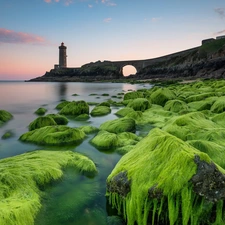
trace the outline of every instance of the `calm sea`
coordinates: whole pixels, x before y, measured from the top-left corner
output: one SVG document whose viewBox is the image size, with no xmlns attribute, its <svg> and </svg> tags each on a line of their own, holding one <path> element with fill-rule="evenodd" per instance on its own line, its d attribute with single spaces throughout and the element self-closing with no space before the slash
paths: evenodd
<svg viewBox="0 0 225 225">
<path fill-rule="evenodd" d="M 56 147 L 45 147 L 32 144 L 23 143 L 17 140 L 22 134 L 28 131 L 28 124 L 38 117 L 34 113 L 38 108 L 43 107 L 47 109 L 47 113 L 55 113 L 59 112 L 54 107 L 63 100 L 84 100 L 88 102 L 102 102 L 111 99 L 115 101 L 120 101 L 121 99 L 115 97 L 119 93 L 145 88 L 151 88 L 151 85 L 142 84 L 108 83 L 67 83 L 17 82 L 11 82 L 2 81 L 0 84 L 0 108 L 8 111 L 13 115 L 13 119 L 0 128 L 0 138 L 7 131 L 12 131 L 14 136 L 6 140 L 0 139 L 0 159 L 13 156 L 38 149 L 55 150 L 63 150 Z M 35 225 L 98 225 L 117 224 L 114 222 L 108 223 L 112 219 L 110 210 L 107 210 L 105 194 L 106 186 L 106 179 L 121 156 L 114 152 L 103 152 L 99 151 L 88 142 L 93 136 L 91 136 L 78 146 L 68 146 L 63 149 L 79 152 L 88 156 L 96 163 L 99 173 L 93 178 L 89 178 L 66 169 L 63 179 L 51 185 L 45 190 L 46 194 L 42 201 L 43 206 L 36 220 Z M 112 112 L 108 116 L 91 118 L 87 121 L 80 121 L 70 120 L 68 126 L 77 127 L 89 124 L 97 127 L 105 121 L 117 118 L 114 114 L 120 108 L 116 107 L 112 107 Z M 91 111 L 94 106 L 89 106 Z M 103 94 L 109 94 L 109 96 L 103 96 Z"/>
</svg>

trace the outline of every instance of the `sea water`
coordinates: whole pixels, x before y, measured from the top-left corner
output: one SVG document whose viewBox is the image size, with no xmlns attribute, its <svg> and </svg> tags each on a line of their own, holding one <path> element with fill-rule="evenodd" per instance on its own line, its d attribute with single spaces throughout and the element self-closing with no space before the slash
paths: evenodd
<svg viewBox="0 0 225 225">
<path fill-rule="evenodd" d="M 112 220 L 112 215 L 107 208 L 107 202 L 105 197 L 107 177 L 122 156 L 112 151 L 99 151 L 88 142 L 96 134 L 92 134 L 79 145 L 65 146 L 61 147 L 43 146 L 27 143 L 23 143 L 18 140 L 21 135 L 28 131 L 28 124 L 38 117 L 34 113 L 38 108 L 43 107 L 47 109 L 47 114 L 59 112 L 54 108 L 63 100 L 74 101 L 81 100 L 99 103 L 111 99 L 114 101 L 121 101 L 121 97 L 118 93 L 125 93 L 132 90 L 134 91 L 144 88 L 151 88 L 151 85 L 143 84 L 109 83 L 93 83 L 51 82 L 47 83 L 41 82 L 23 82 L 9 81 L 11 82 L 2 81 L 0 84 L 0 108 L 8 111 L 13 115 L 13 119 L 0 127 L 0 137 L 9 130 L 13 133 L 13 137 L 6 139 L 0 139 L 0 159 L 17 155 L 27 152 L 37 150 L 49 150 L 53 151 L 68 150 L 78 152 L 87 156 L 94 161 L 98 170 L 98 174 L 91 178 L 69 169 L 65 169 L 63 178 L 47 186 L 43 192 L 42 201 L 42 207 L 35 221 L 35 225 L 106 225 L 110 223 L 106 221 Z M 91 117 L 86 121 L 78 121 L 69 119 L 68 127 L 77 127 L 85 125 L 91 125 L 97 127 L 102 123 L 108 120 L 117 119 L 115 112 L 119 110 L 119 107 L 111 107 L 112 112 L 108 115 L 99 117 Z M 92 110 L 94 106 L 90 106 L 90 111 Z"/>
</svg>

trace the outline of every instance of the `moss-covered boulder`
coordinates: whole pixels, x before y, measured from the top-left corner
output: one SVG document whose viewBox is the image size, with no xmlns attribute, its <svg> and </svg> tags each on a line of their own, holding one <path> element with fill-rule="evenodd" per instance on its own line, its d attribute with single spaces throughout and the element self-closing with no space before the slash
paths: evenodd
<svg viewBox="0 0 225 225">
<path fill-rule="evenodd" d="M 219 127 L 218 125 L 209 119 L 206 115 L 201 112 L 192 112 L 187 114 L 179 116 L 175 116 L 168 120 L 165 124 L 163 128 L 163 130 L 164 130 L 185 141 L 185 140 L 189 140 L 196 139 L 198 135 L 206 135 L 207 131 L 212 130 L 214 130 Z"/>
<path fill-rule="evenodd" d="M 189 109 L 187 104 L 183 101 L 175 99 L 176 100 L 171 100 L 167 101 L 164 107 L 165 110 L 171 111 L 177 113 L 184 111 L 188 111 L 188 109 Z"/>
<path fill-rule="evenodd" d="M 124 117 L 128 114 L 135 111 L 133 110 L 135 109 L 133 109 L 129 107 L 125 107 L 121 109 L 116 112 L 115 115 L 117 115 L 119 117 Z"/>
<path fill-rule="evenodd" d="M 211 108 L 211 111 L 215 113 L 221 113 L 225 111 L 225 96 L 221 96 L 223 97 L 219 97 L 214 103 Z"/>
<path fill-rule="evenodd" d="M 35 119 L 35 120 L 30 123 L 28 127 L 30 131 L 43 127 L 47 126 L 62 125 L 66 125 L 68 123 L 68 119 L 64 116 L 56 114 L 47 114 L 49 115 L 39 117 Z"/>
<path fill-rule="evenodd" d="M 107 121 L 100 125 L 100 130 L 105 130 L 112 133 L 130 132 L 134 132 L 136 128 L 135 120 L 130 118 L 118 118 L 120 119 L 111 120 Z"/>
<path fill-rule="evenodd" d="M 108 102 L 102 102 L 97 105 L 99 106 L 105 106 L 110 107 L 110 102 L 106 101 Z"/>
<path fill-rule="evenodd" d="M 65 116 L 57 114 L 48 114 L 45 116 L 52 118 L 57 124 L 58 125 L 65 125 L 69 122 L 67 118 Z"/>
<path fill-rule="evenodd" d="M 30 131 L 43 127 L 48 126 L 52 126 L 57 125 L 57 124 L 53 118 L 46 116 L 41 116 L 43 117 L 39 117 L 35 119 L 35 120 L 30 123 L 28 127 Z"/>
<path fill-rule="evenodd" d="M 93 174 L 97 172 L 95 164 L 88 158 L 78 153 L 67 151 L 62 152 L 60 151 L 55 152 L 49 151 L 36 151 L 27 153 L 9 158 L 0 160 L 0 225 L 32 225 L 37 214 L 41 207 L 41 197 L 45 186 L 52 181 L 61 178 L 63 174 L 63 169 L 68 166 L 78 170 L 78 171 Z M 41 186 L 42 190 L 39 189 Z"/>
<path fill-rule="evenodd" d="M 124 98 L 124 100 L 134 99 L 139 98 L 143 98 L 144 96 L 142 92 L 138 91 L 131 91 L 133 92 L 129 92 L 125 93 Z"/>
<path fill-rule="evenodd" d="M 85 134 L 82 130 L 75 128 L 71 128 L 63 125 L 59 125 L 57 126 L 47 126 L 37 129 L 28 132 L 20 136 L 19 140 L 22 141 L 27 142 L 31 142 L 42 145 L 66 145 L 75 144 L 80 142 L 85 138 Z"/>
<path fill-rule="evenodd" d="M 85 126 L 80 126 L 79 129 L 81 130 L 86 134 L 95 133 L 99 131 L 100 130 L 96 127 L 89 125 L 83 125 Z"/>
<path fill-rule="evenodd" d="M 47 111 L 48 110 L 42 107 L 41 107 L 37 109 L 34 113 L 40 116 L 45 114 Z"/>
<path fill-rule="evenodd" d="M 223 209 L 223 200 L 225 196 L 225 172 L 222 168 L 215 164 L 207 154 L 201 152 L 188 144 L 164 131 L 155 128 L 144 138 L 129 152 L 122 157 L 107 179 L 107 195 L 109 199 L 109 203 L 121 213 L 126 220 L 128 225 L 165 224 L 193 225 L 202 224 L 223 224 L 224 218 Z"/>
<path fill-rule="evenodd" d="M 68 104 L 71 102 L 69 101 L 65 101 L 67 100 L 63 101 L 56 106 L 56 109 L 60 110 Z"/>
<path fill-rule="evenodd" d="M 130 132 L 124 132 L 116 134 L 115 133 L 111 133 L 107 131 L 102 130 L 97 133 L 97 135 L 89 142 L 92 144 L 97 148 L 101 150 L 113 150 L 119 147 L 122 147 L 136 145 L 141 139 L 141 137 L 139 137 L 136 135 Z"/>
<path fill-rule="evenodd" d="M 14 135 L 14 133 L 10 130 L 8 131 L 7 131 L 3 134 L 1 138 L 3 139 L 7 139 L 13 137 Z"/>
<path fill-rule="evenodd" d="M 157 104 L 162 106 L 166 105 L 165 104 L 168 100 L 172 100 L 176 98 L 175 94 L 174 93 L 174 92 L 167 88 L 161 88 L 151 93 L 150 97 L 151 101 L 153 104 Z"/>
<path fill-rule="evenodd" d="M 81 121 L 85 121 L 89 119 L 90 119 L 90 118 L 89 114 L 82 114 L 78 116 L 74 119 Z"/>
<path fill-rule="evenodd" d="M 86 102 L 81 100 L 82 101 L 73 101 L 64 106 L 60 111 L 60 114 L 66 115 L 77 116 L 83 114 L 89 114 L 89 106 Z"/>
<path fill-rule="evenodd" d="M 13 115 L 9 112 L 5 110 L 0 110 L 0 126 L 3 122 L 4 123 L 8 121 L 13 118 Z"/>
<path fill-rule="evenodd" d="M 151 103 L 145 98 L 137 98 L 135 99 L 128 104 L 127 107 L 129 107 L 135 110 L 136 111 L 141 111 L 143 112 L 151 107 Z"/>
<path fill-rule="evenodd" d="M 104 106 L 99 105 L 95 106 L 92 110 L 90 114 L 94 117 L 95 116 L 103 116 L 108 114 L 111 113 L 111 108 L 107 106 Z"/>
</svg>

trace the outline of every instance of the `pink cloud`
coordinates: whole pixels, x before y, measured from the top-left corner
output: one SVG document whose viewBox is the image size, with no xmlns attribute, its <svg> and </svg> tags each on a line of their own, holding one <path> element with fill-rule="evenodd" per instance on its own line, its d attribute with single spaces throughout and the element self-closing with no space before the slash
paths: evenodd
<svg viewBox="0 0 225 225">
<path fill-rule="evenodd" d="M 6 29 L 4 28 L 0 28 L 0 43 L 21 43 L 38 44 L 45 44 L 45 42 L 46 42 L 44 38 L 33 34 L 30 34 L 22 32 L 18 32 L 11 30 Z"/>
<path fill-rule="evenodd" d="M 111 22 L 112 18 L 105 18 L 103 21 L 107 23 Z"/>
</svg>

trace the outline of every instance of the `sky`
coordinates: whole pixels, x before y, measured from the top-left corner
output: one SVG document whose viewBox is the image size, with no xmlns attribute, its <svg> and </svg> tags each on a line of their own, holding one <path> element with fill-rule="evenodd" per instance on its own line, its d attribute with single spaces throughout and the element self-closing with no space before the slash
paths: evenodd
<svg viewBox="0 0 225 225">
<path fill-rule="evenodd" d="M 59 63 L 59 47 L 62 41 L 67 47 L 67 67 L 79 67 L 87 63 L 107 60 L 114 61 L 148 59 L 154 58 L 195 47 L 200 46 L 203 39 L 214 38 L 218 36 L 225 35 L 225 0 L 0 0 L 0 80 L 25 80 L 44 75 L 46 71 L 53 69 L 55 64 Z"/>
</svg>

